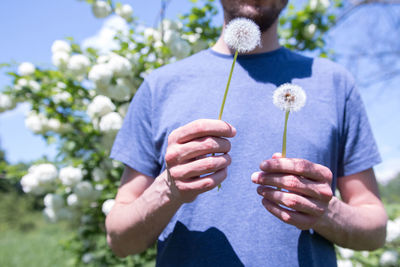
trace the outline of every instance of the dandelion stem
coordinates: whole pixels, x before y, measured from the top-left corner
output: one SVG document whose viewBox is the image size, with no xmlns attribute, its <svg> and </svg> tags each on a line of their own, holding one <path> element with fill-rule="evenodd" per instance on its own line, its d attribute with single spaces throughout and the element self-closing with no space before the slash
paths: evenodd
<svg viewBox="0 0 400 267">
<path fill-rule="evenodd" d="M 236 61 L 238 55 L 238 51 L 236 50 L 231 68 L 230 73 L 226 87 L 222 103 L 218 119 L 221 120 L 224 108 L 225 103 L 227 96 L 233 71 Z M 220 190 L 221 186 L 221 184 L 219 184 L 218 187 L 218 191 Z M 212 155 L 215 156 L 214 152 Z"/>
<path fill-rule="evenodd" d="M 290 111 L 288 109 L 285 114 L 285 123 L 283 136 L 282 149 L 282 158 L 285 158 L 286 156 L 286 148 L 287 132 L 287 124 Z"/>
<path fill-rule="evenodd" d="M 233 71 L 236 61 L 238 55 L 238 51 L 236 51 L 234 57 L 230 72 L 230 73 L 226 87 L 225 91 L 224 96 L 221 107 L 218 119 L 221 120 L 224 108 L 225 103 L 229 88 L 232 75 Z"/>
</svg>

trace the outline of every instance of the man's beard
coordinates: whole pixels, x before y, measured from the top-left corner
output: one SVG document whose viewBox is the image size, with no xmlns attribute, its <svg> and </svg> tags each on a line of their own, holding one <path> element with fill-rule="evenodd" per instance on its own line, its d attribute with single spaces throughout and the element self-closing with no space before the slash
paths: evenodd
<svg viewBox="0 0 400 267">
<path fill-rule="evenodd" d="M 240 17 L 247 18 L 252 20 L 260 27 L 260 31 L 264 32 L 270 28 L 274 23 L 277 19 L 280 13 L 287 3 L 287 0 L 282 0 L 274 6 L 265 6 L 253 4 L 252 6 L 254 13 L 247 10 L 240 4 L 241 0 L 221 0 L 221 3 L 224 9 L 225 22 L 228 23 L 233 19 Z M 248 0 L 244 2 L 249 2 Z"/>
</svg>

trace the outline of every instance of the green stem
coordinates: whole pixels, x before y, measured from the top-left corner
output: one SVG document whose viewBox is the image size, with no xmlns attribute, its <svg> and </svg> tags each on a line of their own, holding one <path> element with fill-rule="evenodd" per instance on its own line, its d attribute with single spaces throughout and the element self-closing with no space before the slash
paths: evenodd
<svg viewBox="0 0 400 267">
<path fill-rule="evenodd" d="M 218 119 L 221 120 L 224 108 L 225 103 L 227 96 L 229 88 L 232 75 L 233 71 L 236 61 L 238 55 L 238 51 L 236 51 L 234 57 L 230 72 L 230 73 L 226 87 L 225 91 L 224 96 L 221 107 Z"/>
<path fill-rule="evenodd" d="M 286 148 L 287 132 L 287 124 L 290 111 L 288 110 L 287 109 L 285 116 L 285 123 L 283 136 L 282 149 L 282 158 L 285 158 L 286 156 Z"/>
<path fill-rule="evenodd" d="M 236 51 L 234 55 L 234 57 L 230 72 L 226 87 L 222 103 L 220 110 L 219 116 L 218 119 L 221 120 L 227 96 L 229 89 L 230 84 L 232 75 L 233 73 L 234 67 L 237 59 L 238 53 L 238 51 Z M 218 192 L 221 187 L 221 184 L 219 184 L 218 187 Z M 214 153 L 213 156 L 215 155 Z"/>
</svg>

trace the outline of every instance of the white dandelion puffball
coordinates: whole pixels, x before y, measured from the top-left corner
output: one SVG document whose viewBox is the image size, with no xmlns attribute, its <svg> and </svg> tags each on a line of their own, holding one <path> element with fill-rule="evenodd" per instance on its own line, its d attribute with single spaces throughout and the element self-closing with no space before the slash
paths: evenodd
<svg viewBox="0 0 400 267">
<path fill-rule="evenodd" d="M 59 177 L 63 185 L 68 186 L 73 186 L 80 182 L 82 180 L 83 176 L 82 170 L 80 168 L 76 168 L 71 166 L 67 166 L 69 167 L 62 168 L 60 171 Z"/>
<path fill-rule="evenodd" d="M 72 73 L 78 75 L 87 73 L 86 72 L 90 65 L 90 61 L 88 57 L 84 55 L 80 54 L 76 54 L 71 57 L 68 62 L 68 68 Z"/>
<path fill-rule="evenodd" d="M 28 62 L 24 62 L 20 64 L 17 71 L 20 76 L 28 76 L 34 74 L 34 73 L 36 69 L 34 65 L 32 63 Z"/>
<path fill-rule="evenodd" d="M 132 66 L 129 60 L 123 57 L 116 54 L 112 54 L 110 59 L 108 63 L 108 65 L 111 70 L 114 74 L 115 75 L 119 77 L 128 76 L 131 74 L 132 70 Z"/>
<path fill-rule="evenodd" d="M 104 18 L 111 14 L 112 10 L 110 5 L 105 1 L 95 1 L 92 6 L 92 11 L 95 17 L 100 18 Z"/>
<path fill-rule="evenodd" d="M 55 40 L 52 45 L 51 50 L 53 54 L 60 52 L 62 52 L 67 53 L 67 54 L 71 52 L 71 48 L 70 44 L 63 40 Z"/>
<path fill-rule="evenodd" d="M 304 91 L 300 86 L 294 84 L 286 83 L 277 88 L 274 92 L 273 97 L 273 104 L 282 110 L 291 112 L 298 111 L 305 105 L 306 99 L 306 95 Z"/>
<path fill-rule="evenodd" d="M 380 261 L 380 265 L 383 266 L 397 266 L 399 256 L 397 252 L 398 251 L 392 250 L 387 250 L 389 251 L 385 251 L 381 256 Z"/>
<path fill-rule="evenodd" d="M 115 132 L 119 130 L 122 126 L 123 120 L 120 114 L 116 112 L 111 112 L 101 118 L 99 125 L 100 131 L 103 132 L 107 133 L 108 132 Z"/>
<path fill-rule="evenodd" d="M 44 198 L 44 200 L 43 201 L 46 208 L 50 208 L 54 210 L 58 210 L 64 206 L 64 200 L 61 195 L 55 194 L 47 194 Z"/>
<path fill-rule="evenodd" d="M 74 207 L 78 205 L 79 203 L 78 196 L 74 193 L 70 194 L 67 198 L 67 205 L 71 207 Z"/>
<path fill-rule="evenodd" d="M 99 95 L 98 94 L 88 106 L 87 111 L 88 114 L 92 119 L 96 117 L 100 117 L 105 115 L 115 110 L 115 106 L 112 102 L 107 96 Z"/>
<path fill-rule="evenodd" d="M 8 95 L 0 93 L 0 112 L 7 111 L 5 110 L 13 109 L 16 105 L 15 101 Z"/>
<path fill-rule="evenodd" d="M 108 65 L 109 64 L 98 64 L 93 66 L 89 73 L 88 78 L 98 86 L 103 87 L 103 86 L 107 86 L 110 84 L 113 74 L 112 70 L 111 69 Z"/>
<path fill-rule="evenodd" d="M 109 199 L 105 201 L 104 200 L 102 207 L 102 212 L 106 215 L 110 214 L 109 213 L 113 207 L 115 203 L 115 200 L 113 199 Z"/>
<path fill-rule="evenodd" d="M 236 18 L 229 22 L 225 29 L 223 33 L 225 42 L 230 48 L 242 53 L 250 52 L 258 46 L 260 45 L 261 32 L 257 24 L 251 20 L 246 18 Z"/>
<path fill-rule="evenodd" d="M 121 5 L 117 6 L 115 11 L 117 15 L 118 15 L 128 21 L 132 18 L 133 11 L 132 7 L 128 4 L 123 4 L 125 5 Z"/>
</svg>

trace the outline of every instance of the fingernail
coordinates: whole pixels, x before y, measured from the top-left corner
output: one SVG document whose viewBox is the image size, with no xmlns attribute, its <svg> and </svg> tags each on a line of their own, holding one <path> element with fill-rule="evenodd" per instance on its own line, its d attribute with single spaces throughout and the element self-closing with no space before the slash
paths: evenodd
<svg viewBox="0 0 400 267">
<path fill-rule="evenodd" d="M 260 185 L 257 189 L 257 193 L 261 194 L 263 190 L 263 189 Z"/>
<path fill-rule="evenodd" d="M 259 176 L 259 172 L 254 172 L 251 176 L 251 178 L 252 182 L 257 183 Z"/>
</svg>

